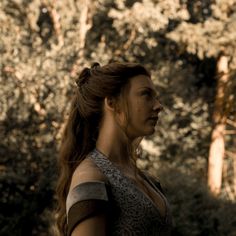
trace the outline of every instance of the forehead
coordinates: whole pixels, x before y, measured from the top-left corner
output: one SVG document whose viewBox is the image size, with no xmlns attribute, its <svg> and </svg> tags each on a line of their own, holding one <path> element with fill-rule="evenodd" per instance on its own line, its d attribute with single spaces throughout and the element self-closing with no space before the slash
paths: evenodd
<svg viewBox="0 0 236 236">
<path fill-rule="evenodd" d="M 155 90 L 154 84 L 153 83 L 150 77 L 146 75 L 137 75 L 139 76 L 135 76 L 130 79 L 130 90 L 134 90 L 139 89 L 146 87 L 150 88 L 154 90 Z"/>
</svg>

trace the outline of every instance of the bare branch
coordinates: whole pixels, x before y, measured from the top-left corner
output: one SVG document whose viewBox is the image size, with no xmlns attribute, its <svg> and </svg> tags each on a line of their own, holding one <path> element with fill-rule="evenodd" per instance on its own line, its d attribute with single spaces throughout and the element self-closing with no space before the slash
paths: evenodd
<svg viewBox="0 0 236 236">
<path fill-rule="evenodd" d="M 235 129 L 236 127 L 236 122 L 233 121 L 229 119 L 228 120 L 227 118 L 226 123 L 234 127 Z"/>
</svg>

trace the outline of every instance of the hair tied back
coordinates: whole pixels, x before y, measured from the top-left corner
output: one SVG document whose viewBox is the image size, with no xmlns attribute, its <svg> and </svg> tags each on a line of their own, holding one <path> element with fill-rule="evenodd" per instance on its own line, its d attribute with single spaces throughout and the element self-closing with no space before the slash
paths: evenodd
<svg viewBox="0 0 236 236">
<path fill-rule="evenodd" d="M 79 76 L 76 80 L 76 82 L 75 80 L 77 86 L 80 88 L 81 88 L 81 86 L 88 82 L 88 81 L 92 74 L 93 70 L 96 70 L 99 66 L 100 68 L 100 64 L 96 62 L 92 64 L 91 68 L 85 67 L 81 72 Z"/>
<path fill-rule="evenodd" d="M 101 66 L 100 65 L 98 62 L 94 62 L 91 66 L 91 69 L 95 69 Z"/>
<path fill-rule="evenodd" d="M 86 83 L 91 75 L 90 73 L 90 69 L 86 67 L 87 68 L 84 68 L 81 72 L 79 76 L 75 81 L 77 86 L 78 86 L 80 89 L 82 85 Z"/>
</svg>

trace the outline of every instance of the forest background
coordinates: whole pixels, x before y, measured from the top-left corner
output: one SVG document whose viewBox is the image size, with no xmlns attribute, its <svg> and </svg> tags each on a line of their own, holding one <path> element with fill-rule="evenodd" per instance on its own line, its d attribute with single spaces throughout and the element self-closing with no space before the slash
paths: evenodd
<svg viewBox="0 0 236 236">
<path fill-rule="evenodd" d="M 0 72 L 0 190 L 1 194 L 0 207 L 0 235 L 26 236 L 31 235 L 43 236 L 51 234 L 53 225 L 53 210 L 56 204 L 55 187 L 57 176 L 56 162 L 63 126 L 67 116 L 70 102 L 75 86 L 74 81 L 81 69 L 95 61 L 104 64 L 113 61 L 123 61 L 138 62 L 144 65 L 150 70 L 161 101 L 165 108 L 158 125 L 155 135 L 142 141 L 143 150 L 138 165 L 160 179 L 171 205 L 175 227 L 173 235 L 202 236 L 222 235 L 236 236 L 236 148 L 235 133 L 236 111 L 235 107 L 236 77 L 236 0 L 96 0 L 0 0 L 0 51 L 1 55 Z M 209 179 L 209 159 L 211 155 L 211 160 L 219 160 L 213 179 Z M 218 177 L 218 191 L 210 187 Z M 214 146 L 214 130 L 218 134 L 219 142 Z M 223 154 L 219 159 L 215 158 L 214 153 Z M 217 127 L 223 128 L 223 132 L 217 132 Z"/>
</svg>

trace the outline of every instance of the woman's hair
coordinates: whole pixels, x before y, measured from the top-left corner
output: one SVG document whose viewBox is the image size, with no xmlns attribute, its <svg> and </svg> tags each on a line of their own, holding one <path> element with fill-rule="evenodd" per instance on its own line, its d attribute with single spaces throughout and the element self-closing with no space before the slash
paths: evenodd
<svg viewBox="0 0 236 236">
<path fill-rule="evenodd" d="M 58 201 L 57 216 L 57 227 L 60 235 L 67 235 L 66 208 L 66 199 L 69 189 L 73 172 L 81 162 L 95 147 L 98 135 L 100 122 L 103 116 L 103 105 L 105 97 L 116 98 L 123 94 L 126 86 L 131 78 L 138 75 L 145 75 L 150 76 L 149 72 L 140 64 L 132 63 L 111 63 L 102 67 L 98 63 L 94 63 L 91 68 L 84 68 L 76 81 L 76 90 L 73 98 L 69 115 L 64 131 L 61 143 L 59 155 L 59 171 L 60 175 L 58 180 L 56 192 Z"/>
</svg>

